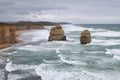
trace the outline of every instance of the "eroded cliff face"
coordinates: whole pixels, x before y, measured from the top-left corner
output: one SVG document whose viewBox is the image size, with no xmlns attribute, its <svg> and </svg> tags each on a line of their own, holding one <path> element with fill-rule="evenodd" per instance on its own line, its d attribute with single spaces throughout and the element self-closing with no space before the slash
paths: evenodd
<svg viewBox="0 0 120 80">
<path fill-rule="evenodd" d="M 65 41 L 66 40 L 66 36 L 64 35 L 64 31 L 61 25 L 57 24 L 56 26 L 51 29 L 50 34 L 48 41 L 54 41 L 52 40 L 59 41 Z"/>
<path fill-rule="evenodd" d="M 2 23 L 4 24 L 0 24 L 0 44 L 3 44 L 1 45 L 5 44 L 9 44 L 16 43 L 17 42 L 16 35 L 15 36 L 16 27 L 14 25 L 10 24 L 6 24 Z"/>
<path fill-rule="evenodd" d="M 11 46 L 11 45 L 22 41 L 18 40 L 17 41 L 17 36 L 18 38 L 19 34 L 16 33 L 18 33 L 22 31 L 22 30 L 37 29 L 44 29 L 44 26 L 42 24 L 31 22 L 24 22 L 10 23 L 4 23 L 0 22 L 0 49 L 5 48 Z"/>
</svg>

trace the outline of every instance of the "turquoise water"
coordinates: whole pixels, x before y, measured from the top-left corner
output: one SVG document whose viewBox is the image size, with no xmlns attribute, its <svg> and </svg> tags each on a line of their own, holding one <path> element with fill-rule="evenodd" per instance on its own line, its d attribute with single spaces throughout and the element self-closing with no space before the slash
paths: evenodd
<svg viewBox="0 0 120 80">
<path fill-rule="evenodd" d="M 20 45 L 13 46 L 10 50 L 14 50 L 13 51 L 9 53 L 13 53 L 8 57 L 8 62 L 6 66 L 6 70 L 9 71 L 8 78 L 8 80 L 40 80 L 40 75 L 42 79 L 43 80 L 120 80 L 120 29 L 120 25 L 108 24 L 110 25 L 74 25 L 68 24 L 70 25 L 62 25 L 64 29 L 68 41 L 55 41 L 49 42 L 47 41 L 49 34 L 50 29 L 54 26 L 46 26 L 44 30 L 33 30 L 23 33 L 20 37 L 24 42 L 24 44 Z M 89 44 L 85 45 L 81 45 L 80 42 L 79 38 L 82 30 L 87 29 L 91 32 L 92 38 L 92 42 Z"/>
</svg>

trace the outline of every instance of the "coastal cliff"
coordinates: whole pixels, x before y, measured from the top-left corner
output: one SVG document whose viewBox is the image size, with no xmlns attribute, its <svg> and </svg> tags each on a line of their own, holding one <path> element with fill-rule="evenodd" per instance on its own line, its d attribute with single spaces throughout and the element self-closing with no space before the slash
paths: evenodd
<svg viewBox="0 0 120 80">
<path fill-rule="evenodd" d="M 21 41 L 19 40 L 17 40 L 17 38 L 20 34 L 21 33 L 26 30 L 35 29 L 44 29 L 44 26 L 41 24 L 36 23 L 32 22 L 24 22 L 10 23 L 4 23 L 0 22 L 0 49 L 6 48 L 12 46 L 12 45 L 17 43 Z"/>
<path fill-rule="evenodd" d="M 1 23 L 0 26 L 0 49 L 11 46 L 13 44 L 17 43 L 16 34 L 15 36 L 16 27 L 15 26 L 11 24 Z"/>
</svg>

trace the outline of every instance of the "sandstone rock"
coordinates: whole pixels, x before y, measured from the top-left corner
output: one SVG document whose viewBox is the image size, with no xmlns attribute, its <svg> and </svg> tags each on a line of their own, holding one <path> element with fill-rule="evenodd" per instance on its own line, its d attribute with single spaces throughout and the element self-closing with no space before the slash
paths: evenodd
<svg viewBox="0 0 120 80">
<path fill-rule="evenodd" d="M 7 44 L 16 43 L 17 40 L 16 37 L 15 33 L 16 29 L 15 30 L 16 27 L 14 25 L 10 24 L 1 23 L 0 26 L 0 44 L 4 44 L 2 45 Z"/>
<path fill-rule="evenodd" d="M 10 43 L 16 43 L 17 42 L 16 33 L 15 35 L 16 31 L 16 27 L 13 25 L 11 25 L 9 30 L 10 32 Z"/>
<path fill-rule="evenodd" d="M 81 34 L 80 40 L 81 44 L 86 44 L 91 42 L 91 35 L 89 31 L 88 30 L 84 30 Z"/>
<path fill-rule="evenodd" d="M 64 31 L 62 27 L 60 26 L 62 25 L 57 24 L 56 26 L 51 29 L 50 34 L 48 41 L 53 41 L 51 40 L 60 41 L 65 41 L 66 40 L 66 36 L 64 35 Z"/>
<path fill-rule="evenodd" d="M 9 40 L 10 36 L 9 26 L 7 25 L 3 27 L 4 34 L 4 38 L 6 43 L 10 43 L 10 38 Z"/>
<path fill-rule="evenodd" d="M 0 26 L 0 44 L 4 44 L 5 42 L 3 37 L 4 35 L 3 28 L 4 27 Z"/>
</svg>

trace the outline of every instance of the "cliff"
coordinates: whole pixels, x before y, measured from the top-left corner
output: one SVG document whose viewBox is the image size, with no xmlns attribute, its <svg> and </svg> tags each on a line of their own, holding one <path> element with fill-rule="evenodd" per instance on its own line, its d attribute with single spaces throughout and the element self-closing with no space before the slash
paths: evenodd
<svg viewBox="0 0 120 80">
<path fill-rule="evenodd" d="M 21 22 L 9 23 L 6 23 L 0 22 L 0 49 L 8 47 L 13 45 L 14 44 L 18 43 L 20 40 L 18 42 L 17 37 L 17 35 L 18 37 L 20 33 L 18 32 L 20 32 L 31 29 L 44 29 L 44 26 L 42 24 L 31 22 L 23 22 L 25 21 Z"/>
<path fill-rule="evenodd" d="M 15 36 L 16 27 L 15 26 L 11 24 L 1 23 L 0 26 L 0 49 L 3 48 L 10 46 L 13 44 L 17 43 L 16 34 Z"/>
</svg>

